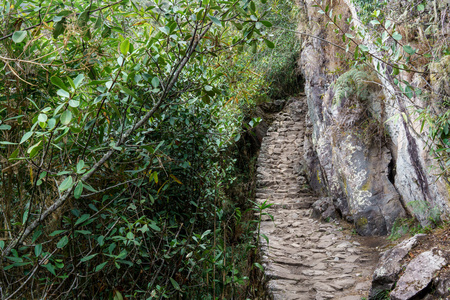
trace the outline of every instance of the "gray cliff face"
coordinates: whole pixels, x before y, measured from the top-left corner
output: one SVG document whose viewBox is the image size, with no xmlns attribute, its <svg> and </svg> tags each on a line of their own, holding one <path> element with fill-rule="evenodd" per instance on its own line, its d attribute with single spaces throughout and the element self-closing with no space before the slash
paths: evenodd
<svg viewBox="0 0 450 300">
<path fill-rule="evenodd" d="M 430 218 L 436 218 L 436 211 L 442 216 L 449 211 L 449 200 L 448 188 L 445 180 L 434 175 L 432 169 L 435 162 L 426 146 L 426 132 L 419 134 L 421 125 L 410 117 L 413 113 L 411 102 L 417 107 L 424 106 L 419 98 L 409 99 L 393 92 L 394 86 L 393 79 L 371 72 L 369 68 L 360 70 L 351 69 L 342 75 L 333 75 L 330 71 L 336 59 L 332 47 L 319 39 L 309 38 L 304 40 L 299 66 L 305 78 L 305 91 L 307 98 L 310 129 L 304 144 L 305 166 L 311 187 L 321 194 L 332 198 L 337 211 L 346 219 L 354 222 L 358 232 L 363 235 L 386 235 L 390 232 L 396 219 L 410 215 L 414 216 L 425 226 L 429 224 Z M 303 20 L 299 26 L 299 30 L 331 41 L 336 34 L 332 30 L 326 31 L 319 25 L 324 23 L 323 15 L 318 14 L 313 2 L 305 0 Z M 355 7 L 348 1 L 334 6 L 345 14 L 357 18 Z M 371 50 L 370 41 L 365 42 Z"/>
</svg>

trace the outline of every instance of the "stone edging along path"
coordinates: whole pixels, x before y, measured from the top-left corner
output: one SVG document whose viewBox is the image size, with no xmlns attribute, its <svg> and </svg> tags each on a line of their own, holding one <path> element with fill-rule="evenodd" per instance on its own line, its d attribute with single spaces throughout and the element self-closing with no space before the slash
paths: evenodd
<svg viewBox="0 0 450 300">
<path fill-rule="evenodd" d="M 370 289 L 372 274 L 378 259 L 378 253 L 375 249 L 380 238 L 360 237 L 353 236 L 348 229 L 343 229 L 337 222 L 327 223 L 311 218 L 311 205 L 318 199 L 308 188 L 306 179 L 300 171 L 300 164 L 303 157 L 303 141 L 306 129 L 305 118 L 307 112 L 306 97 L 296 99 L 277 114 L 274 121 L 263 140 L 257 166 L 257 182 L 258 186 L 256 198 L 259 203 L 266 201 L 273 204 L 266 212 L 273 216 L 274 222 L 266 215 L 261 225 L 261 234 L 265 234 L 269 239 L 269 245 L 262 239 L 261 255 L 268 283 L 269 292 L 274 299 L 286 300 L 293 299 L 329 299 L 358 300 L 367 296 Z"/>
</svg>

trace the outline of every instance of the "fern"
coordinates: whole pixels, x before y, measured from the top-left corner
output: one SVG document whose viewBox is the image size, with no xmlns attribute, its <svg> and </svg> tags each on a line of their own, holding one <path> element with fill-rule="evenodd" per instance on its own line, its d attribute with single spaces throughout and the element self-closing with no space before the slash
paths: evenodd
<svg viewBox="0 0 450 300">
<path fill-rule="evenodd" d="M 357 95 L 362 101 L 368 98 L 367 82 L 369 79 L 370 75 L 362 70 L 356 69 L 352 69 L 340 76 L 336 81 L 334 85 L 335 94 L 333 100 L 333 105 L 340 105 L 342 98 L 348 98 L 353 95 Z"/>
</svg>

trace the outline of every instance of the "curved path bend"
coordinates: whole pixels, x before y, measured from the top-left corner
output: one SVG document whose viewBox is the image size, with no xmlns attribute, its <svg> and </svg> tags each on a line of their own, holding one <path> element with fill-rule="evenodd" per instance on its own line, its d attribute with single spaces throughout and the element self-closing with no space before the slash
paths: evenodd
<svg viewBox="0 0 450 300">
<path fill-rule="evenodd" d="M 303 142 L 306 130 L 305 117 L 307 110 L 306 98 L 295 99 L 278 114 L 263 140 L 257 166 L 257 181 L 258 187 L 256 197 L 259 202 L 267 201 L 274 204 L 266 211 L 274 217 L 274 221 L 265 216 L 261 225 L 261 233 L 269 237 L 269 245 L 262 239 L 261 255 L 267 278 L 269 291 L 273 298 L 282 300 L 297 299 L 328 299 L 359 300 L 367 296 L 370 288 L 372 274 L 378 259 L 378 253 L 374 247 L 378 242 L 378 238 L 353 237 L 349 229 L 344 229 L 338 222 L 324 223 L 310 217 L 311 213 L 311 204 L 318 199 L 308 187 L 306 179 L 299 169 L 303 156 Z"/>
</svg>

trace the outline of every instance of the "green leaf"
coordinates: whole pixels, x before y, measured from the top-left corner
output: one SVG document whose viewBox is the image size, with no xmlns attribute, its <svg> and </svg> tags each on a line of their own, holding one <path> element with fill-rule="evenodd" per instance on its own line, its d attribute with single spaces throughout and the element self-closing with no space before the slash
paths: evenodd
<svg viewBox="0 0 450 300">
<path fill-rule="evenodd" d="M 85 262 L 90 260 L 99 254 L 97 253 L 90 255 L 85 257 L 80 260 L 80 262 Z"/>
<path fill-rule="evenodd" d="M 18 31 L 14 32 L 12 36 L 12 40 L 16 43 L 19 43 L 23 41 L 27 35 L 27 32 L 25 31 Z"/>
<path fill-rule="evenodd" d="M 91 203 L 92 204 L 87 205 L 90 206 L 88 207 L 97 212 L 98 212 L 98 210 L 95 206 L 95 205 Z"/>
<path fill-rule="evenodd" d="M 55 268 L 54 267 L 51 263 L 49 263 L 42 265 L 44 267 L 51 273 L 56 276 Z"/>
<path fill-rule="evenodd" d="M 233 22 L 233 24 L 236 28 L 236 29 L 240 31 L 241 30 L 243 29 L 243 25 L 239 23 Z M 265 23 L 263 22 L 262 22 L 263 24 Z"/>
<path fill-rule="evenodd" d="M 75 85 L 72 79 L 68 76 L 66 76 L 66 78 L 73 90 L 74 88 L 75 90 Z"/>
<path fill-rule="evenodd" d="M 73 180 L 71 176 L 68 176 L 60 185 L 58 188 L 60 192 L 62 192 L 72 187 L 73 185 Z"/>
<path fill-rule="evenodd" d="M 80 105 L 80 101 L 78 100 L 69 100 L 69 106 L 71 107 L 75 107 L 75 108 L 79 106 Z"/>
<path fill-rule="evenodd" d="M 172 284 L 175 289 L 180 291 L 181 289 L 178 283 L 172 278 L 170 278 L 170 280 Z"/>
<path fill-rule="evenodd" d="M 59 235 L 60 234 L 66 231 L 67 230 L 56 230 L 50 234 L 48 235 L 52 237 L 53 236 Z"/>
<path fill-rule="evenodd" d="M 409 54 L 412 55 L 416 53 L 416 49 L 413 48 L 409 45 L 404 45 L 403 48 L 404 51 Z"/>
<path fill-rule="evenodd" d="M 369 51 L 369 48 L 365 45 L 359 45 L 359 48 L 362 50 L 360 51 L 367 52 Z"/>
<path fill-rule="evenodd" d="M 68 236 L 63 236 L 65 237 L 62 237 L 59 241 L 56 246 L 60 249 L 64 247 L 68 244 L 69 241 Z"/>
<path fill-rule="evenodd" d="M 21 140 L 19 144 L 21 144 L 28 140 L 33 134 L 33 132 L 31 131 L 26 133 L 25 133 Z"/>
<path fill-rule="evenodd" d="M 51 273 L 56 276 L 55 268 L 54 267 L 51 263 L 49 263 L 42 265 L 44 267 Z"/>
<path fill-rule="evenodd" d="M 0 130 L 10 130 L 11 128 L 11 126 L 6 124 L 2 124 L 1 126 L 0 124 Z"/>
<path fill-rule="evenodd" d="M 389 20 L 386 20 L 385 24 L 385 28 L 388 29 L 389 29 L 392 24 L 393 23 Z"/>
<path fill-rule="evenodd" d="M 130 48 L 130 43 L 128 39 L 124 40 L 120 45 L 120 49 L 121 53 L 125 56 L 127 55 Z"/>
<path fill-rule="evenodd" d="M 412 88 L 409 84 L 405 86 L 405 94 L 410 100 L 413 96 L 413 90 Z"/>
<path fill-rule="evenodd" d="M 57 92 L 58 95 L 64 98 L 70 98 L 70 94 L 66 91 L 62 89 L 59 89 Z"/>
<path fill-rule="evenodd" d="M 103 269 L 108 262 L 107 261 L 101 264 L 96 266 L 95 271 L 96 272 L 97 272 Z"/>
<path fill-rule="evenodd" d="M 79 233 L 85 235 L 92 234 L 92 232 L 88 230 L 75 230 L 76 233 Z"/>
<path fill-rule="evenodd" d="M 111 27 L 107 26 L 105 26 L 104 30 L 102 32 L 101 36 L 102 38 L 106 38 L 110 36 L 111 32 Z"/>
<path fill-rule="evenodd" d="M 392 76 L 393 75 L 398 75 L 399 73 L 399 68 L 398 67 L 394 67 L 393 70 Z"/>
<path fill-rule="evenodd" d="M 85 165 L 84 160 L 80 160 L 77 164 L 76 169 L 77 169 L 77 173 L 80 173 L 84 167 Z"/>
<path fill-rule="evenodd" d="M 9 256 L 7 256 L 8 259 L 14 262 L 23 262 L 23 259 L 19 257 Z"/>
<path fill-rule="evenodd" d="M 48 119 L 46 114 L 41 114 L 43 113 L 39 114 L 38 119 L 39 122 L 46 122 L 47 120 Z"/>
<path fill-rule="evenodd" d="M 264 271 L 264 269 L 262 265 L 258 263 L 255 262 L 254 265 L 259 268 L 263 273 Z"/>
<path fill-rule="evenodd" d="M 215 25 L 222 26 L 221 21 L 215 17 L 210 15 L 208 15 L 208 17 Z"/>
<path fill-rule="evenodd" d="M 160 82 L 158 78 L 158 77 L 155 76 L 155 78 L 154 76 L 151 82 L 153 87 L 156 88 L 159 86 Z"/>
<path fill-rule="evenodd" d="M 155 222 L 153 221 L 149 224 L 148 225 L 149 227 L 158 232 L 161 231 L 161 228 L 157 226 Z"/>
<path fill-rule="evenodd" d="M 93 187 L 88 184 L 84 183 L 84 188 L 85 188 L 90 191 L 95 193 L 99 192 L 93 188 Z"/>
<path fill-rule="evenodd" d="M 90 214 L 83 214 L 76 222 L 74 226 L 76 226 L 82 223 L 88 219 L 90 218 Z"/>
<path fill-rule="evenodd" d="M 214 88 L 213 87 L 209 85 L 205 85 L 204 89 L 206 90 L 204 91 L 210 91 Z"/>
<path fill-rule="evenodd" d="M 37 143 L 29 147 L 27 151 L 28 154 L 31 154 L 32 151 L 38 147 L 39 147 L 42 141 L 42 140 Z"/>
<path fill-rule="evenodd" d="M 417 10 L 420 12 L 424 11 L 425 7 L 423 4 L 419 4 L 417 7 Z"/>
<path fill-rule="evenodd" d="M 74 191 L 74 197 L 75 199 L 79 199 L 81 196 L 83 189 L 83 183 L 80 181 L 79 181 Z"/>
<path fill-rule="evenodd" d="M 252 53 L 256 53 L 257 51 L 257 47 L 258 45 L 256 41 L 255 41 L 250 45 L 252 46 L 251 51 L 252 49 Z"/>
<path fill-rule="evenodd" d="M 121 295 L 120 291 L 116 290 L 114 290 L 114 296 L 113 300 L 122 300 L 124 299 L 122 293 Z"/>
<path fill-rule="evenodd" d="M 59 35 L 60 35 L 65 32 L 65 28 L 64 24 L 65 20 L 64 17 L 62 20 L 58 22 L 54 25 L 53 36 L 54 39 L 57 39 Z"/>
<path fill-rule="evenodd" d="M 135 98 L 137 98 L 135 93 L 131 90 L 128 88 L 124 86 L 122 86 L 121 89 L 127 94 Z"/>
<path fill-rule="evenodd" d="M 78 88 L 84 79 L 84 74 L 80 74 L 73 80 L 75 87 L 75 89 Z"/>
<path fill-rule="evenodd" d="M 78 20 L 78 24 L 81 28 L 85 27 L 89 19 L 89 10 L 85 10 L 79 15 Z"/>
<path fill-rule="evenodd" d="M 52 83 L 53 84 L 66 91 L 69 92 L 68 88 L 65 85 L 63 81 L 59 78 L 55 76 L 52 76 L 50 80 Z"/>
<path fill-rule="evenodd" d="M 167 26 L 163 27 L 160 27 L 158 28 L 159 30 L 167 35 L 169 35 L 170 31 L 170 28 Z"/>
<path fill-rule="evenodd" d="M 39 256 L 42 252 L 42 244 L 37 244 L 35 247 L 34 252 L 35 250 L 35 256 L 38 257 L 39 257 Z"/>
<path fill-rule="evenodd" d="M 19 152 L 19 148 L 18 148 L 14 151 L 13 152 L 10 156 L 9 159 L 13 159 L 17 157 L 20 151 Z"/>
<path fill-rule="evenodd" d="M 397 32 L 394 32 L 392 35 L 392 36 L 396 41 L 400 41 L 402 39 L 402 35 Z"/>
<path fill-rule="evenodd" d="M 262 24 L 268 28 L 272 27 L 272 23 L 268 21 L 260 21 Z"/>
<path fill-rule="evenodd" d="M 264 39 L 264 41 L 266 44 L 268 48 L 273 49 L 275 47 L 274 43 L 267 39 Z"/>
<path fill-rule="evenodd" d="M 72 118 L 72 114 L 71 111 L 67 110 L 63 112 L 60 119 L 62 124 L 65 125 L 69 124 Z"/>
</svg>

